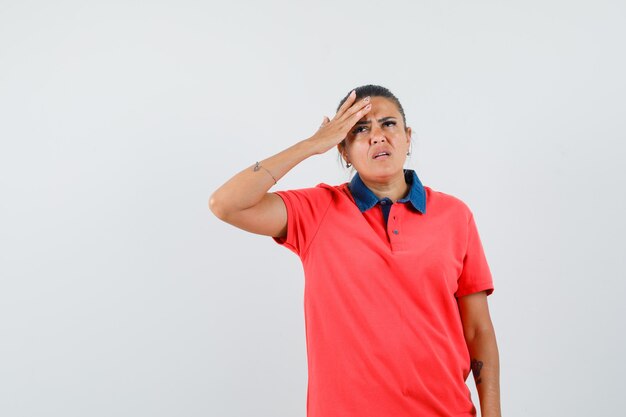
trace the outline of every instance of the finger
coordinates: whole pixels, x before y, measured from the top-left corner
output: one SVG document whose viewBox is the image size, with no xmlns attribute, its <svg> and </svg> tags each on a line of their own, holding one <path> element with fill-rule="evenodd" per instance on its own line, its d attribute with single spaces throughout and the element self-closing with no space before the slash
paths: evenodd
<svg viewBox="0 0 626 417">
<path fill-rule="evenodd" d="M 339 118 L 348 108 L 352 105 L 356 98 L 356 91 L 352 90 L 342 105 L 341 105 L 333 119 Z"/>
<path fill-rule="evenodd" d="M 351 118 L 354 114 L 359 112 L 364 108 L 368 106 L 371 108 L 370 97 L 368 96 L 356 103 L 352 106 L 340 117 L 342 120 L 346 120 L 351 119 Z"/>
<path fill-rule="evenodd" d="M 368 104 L 363 107 L 354 112 L 354 113 L 347 118 L 347 123 L 350 127 L 351 128 L 366 114 L 371 110 L 371 104 Z"/>
</svg>

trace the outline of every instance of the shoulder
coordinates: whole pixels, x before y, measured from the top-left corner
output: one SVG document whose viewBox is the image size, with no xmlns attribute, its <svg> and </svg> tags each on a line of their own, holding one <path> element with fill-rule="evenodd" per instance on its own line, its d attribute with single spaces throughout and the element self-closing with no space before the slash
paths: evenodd
<svg viewBox="0 0 626 417">
<path fill-rule="evenodd" d="M 428 186 L 423 186 L 426 194 L 427 209 L 427 213 L 429 209 L 439 212 L 444 212 L 453 214 L 469 220 L 472 215 L 472 212 L 469 206 L 460 198 L 452 194 L 434 189 Z"/>
<path fill-rule="evenodd" d="M 325 183 L 321 183 L 313 187 L 309 187 L 272 191 L 281 197 L 287 205 L 291 204 L 295 206 L 303 206 L 319 208 L 328 204 L 335 199 L 334 195 L 340 192 L 340 186 L 331 186 Z"/>
<path fill-rule="evenodd" d="M 346 195 L 350 195 L 349 190 L 346 183 L 338 185 L 331 185 L 324 183 L 319 183 L 314 187 L 306 188 L 302 189 L 292 190 L 298 192 L 305 193 L 313 197 L 328 200 L 335 200 L 341 197 L 345 197 Z"/>
<path fill-rule="evenodd" d="M 327 196 L 332 194 L 336 194 L 343 193 L 343 189 L 347 187 L 347 183 L 339 185 L 330 185 L 322 182 L 313 187 L 296 188 L 285 190 L 278 190 L 273 192 L 278 193 L 291 193 L 314 196 Z"/>
</svg>

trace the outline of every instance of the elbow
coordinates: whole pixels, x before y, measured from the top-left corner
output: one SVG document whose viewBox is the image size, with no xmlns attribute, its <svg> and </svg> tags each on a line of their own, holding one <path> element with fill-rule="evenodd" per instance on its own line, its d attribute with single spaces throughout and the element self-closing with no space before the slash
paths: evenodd
<svg viewBox="0 0 626 417">
<path fill-rule="evenodd" d="M 222 220 L 224 220 L 225 216 L 224 210 L 223 209 L 215 195 L 215 193 L 213 193 L 210 197 L 208 203 L 209 210 L 217 217 Z"/>
<path fill-rule="evenodd" d="M 465 338 L 468 343 L 470 343 L 473 341 L 488 338 L 495 338 L 495 332 L 493 326 L 489 323 L 481 326 L 465 330 Z"/>
</svg>

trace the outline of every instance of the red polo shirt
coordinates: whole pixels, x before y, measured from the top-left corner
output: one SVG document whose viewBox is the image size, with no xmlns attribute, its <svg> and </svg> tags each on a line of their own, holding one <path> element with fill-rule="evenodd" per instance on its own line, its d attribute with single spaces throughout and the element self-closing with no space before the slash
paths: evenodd
<svg viewBox="0 0 626 417">
<path fill-rule="evenodd" d="M 273 239 L 298 255 L 302 261 L 305 278 L 304 301 L 308 370 L 307 417 L 396 417 L 473 416 L 477 413 L 465 382 L 470 372 L 470 357 L 465 341 L 456 298 L 486 289 L 488 295 L 493 291 L 492 279 L 471 210 L 460 199 L 427 187 L 421 188 L 425 202 L 423 213 L 404 199 L 392 204 L 385 223 L 381 203 L 361 211 L 346 183 L 336 186 L 320 183 L 316 187 L 275 192 L 285 201 L 288 220 L 287 237 Z M 418 180 L 411 188 L 422 187 Z"/>
</svg>

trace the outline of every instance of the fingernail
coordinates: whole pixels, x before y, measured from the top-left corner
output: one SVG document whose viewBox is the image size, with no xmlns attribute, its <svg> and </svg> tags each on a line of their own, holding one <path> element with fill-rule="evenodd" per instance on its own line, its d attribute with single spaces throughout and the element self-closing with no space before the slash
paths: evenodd
<svg viewBox="0 0 626 417">
<path fill-rule="evenodd" d="M 352 90 L 350 94 L 350 96 L 356 95 L 355 94 L 355 90 Z"/>
</svg>

